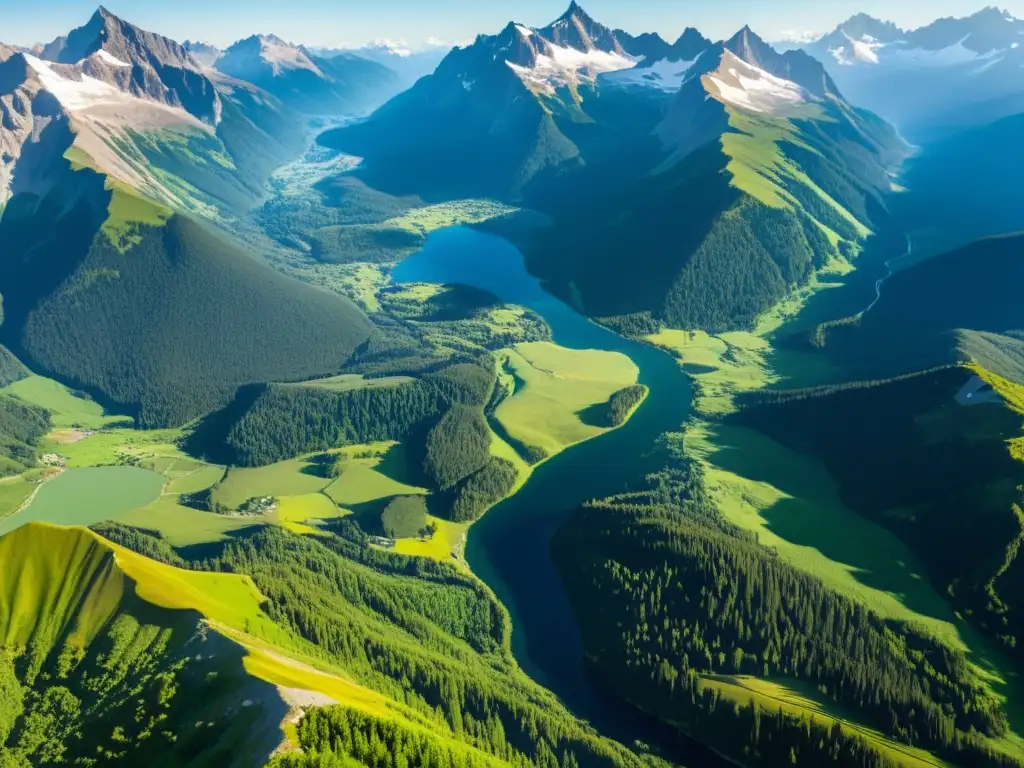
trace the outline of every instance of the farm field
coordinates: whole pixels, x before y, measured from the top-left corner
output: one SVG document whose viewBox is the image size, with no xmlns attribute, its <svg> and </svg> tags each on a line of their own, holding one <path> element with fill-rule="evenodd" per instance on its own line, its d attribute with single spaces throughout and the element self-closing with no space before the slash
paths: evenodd
<svg viewBox="0 0 1024 768">
<path fill-rule="evenodd" d="M 410 477 L 406 449 L 399 444 L 380 444 L 373 446 L 349 446 L 342 451 L 348 458 L 341 476 L 328 484 L 323 491 L 339 506 L 345 508 L 351 508 L 401 495 L 421 495 L 429 493 L 426 489 L 416 486 Z M 371 452 L 372 456 L 362 458 L 358 456 Z"/>
<path fill-rule="evenodd" d="M 309 458 L 299 458 L 257 468 L 231 468 L 221 482 L 213 490 L 213 500 L 235 510 L 249 498 L 264 496 L 298 496 L 318 493 L 326 488 L 332 481 L 328 478 L 323 476 L 320 467 Z"/>
<path fill-rule="evenodd" d="M 187 547 L 213 543 L 224 540 L 233 532 L 256 526 L 270 524 L 266 518 L 255 516 L 246 517 L 221 515 L 181 505 L 177 496 L 164 495 L 149 504 L 109 518 L 115 522 L 157 532 L 173 547 Z"/>
<path fill-rule="evenodd" d="M 639 371 L 627 356 L 612 352 L 570 350 L 548 342 L 523 343 L 505 351 L 504 383 L 510 393 L 495 410 L 494 417 L 512 439 L 525 445 L 542 450 L 546 456 L 553 456 L 568 447 L 606 432 L 602 414 L 597 413 L 614 393 L 637 382 Z"/>
<path fill-rule="evenodd" d="M 454 562 L 452 555 L 462 545 L 468 528 L 466 524 L 455 523 L 437 518 L 428 515 L 428 521 L 437 525 L 437 531 L 431 540 L 425 541 L 414 538 L 398 540 L 394 550 L 399 554 L 429 558 L 443 562 Z M 457 561 L 460 567 L 465 567 L 461 559 Z"/>
</svg>

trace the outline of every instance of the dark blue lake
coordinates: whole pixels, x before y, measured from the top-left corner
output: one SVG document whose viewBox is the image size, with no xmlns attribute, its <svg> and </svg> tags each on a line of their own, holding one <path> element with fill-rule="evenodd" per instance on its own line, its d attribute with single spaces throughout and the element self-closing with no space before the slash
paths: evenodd
<svg viewBox="0 0 1024 768">
<path fill-rule="evenodd" d="M 538 681 L 555 692 L 575 714 L 589 721 L 603 733 L 628 744 L 636 739 L 659 743 L 666 755 L 696 765 L 725 765 L 709 751 L 646 718 L 600 687 L 586 671 L 579 633 L 565 588 L 549 554 L 552 537 L 573 510 L 586 501 L 619 493 L 642 482 L 645 475 L 660 468 L 653 449 L 662 433 L 679 430 L 689 411 L 691 399 L 690 383 L 671 356 L 650 346 L 629 341 L 597 325 L 545 291 L 527 271 L 521 253 L 505 239 L 459 226 L 434 232 L 422 249 L 396 267 L 391 277 L 398 282 L 461 283 L 489 291 L 508 303 L 526 306 L 546 318 L 557 343 L 568 348 L 614 351 L 628 355 L 640 369 L 640 382 L 651 389 L 648 398 L 625 426 L 569 449 L 537 467 L 526 485 L 513 497 L 496 506 L 470 528 L 465 554 L 473 572 L 486 582 L 511 613 L 513 624 L 513 650 L 521 666 Z"/>
</svg>

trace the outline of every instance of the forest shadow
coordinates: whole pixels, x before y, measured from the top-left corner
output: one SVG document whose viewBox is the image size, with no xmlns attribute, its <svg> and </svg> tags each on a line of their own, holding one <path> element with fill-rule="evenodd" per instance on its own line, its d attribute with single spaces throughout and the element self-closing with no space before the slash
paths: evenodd
<svg viewBox="0 0 1024 768">
<path fill-rule="evenodd" d="M 910 610 L 928 617 L 954 622 L 956 618 L 951 608 L 931 587 L 923 567 L 909 549 L 892 534 L 845 507 L 840 499 L 838 487 L 825 468 L 815 458 L 793 452 L 751 429 L 716 425 L 714 442 L 717 449 L 706 458 L 716 467 L 749 480 L 770 485 L 785 496 L 759 512 L 768 530 L 791 544 L 814 549 L 830 560 L 849 569 L 853 577 L 866 587 L 891 594 Z"/>
<path fill-rule="evenodd" d="M 597 403 L 579 410 L 574 413 L 584 425 L 601 429 L 608 429 L 612 427 L 609 417 L 609 402 Z"/>
</svg>

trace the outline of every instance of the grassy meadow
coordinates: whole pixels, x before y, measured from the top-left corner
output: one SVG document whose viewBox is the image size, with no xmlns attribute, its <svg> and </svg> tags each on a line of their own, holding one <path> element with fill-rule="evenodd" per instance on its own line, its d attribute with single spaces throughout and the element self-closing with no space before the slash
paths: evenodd
<svg viewBox="0 0 1024 768">
<path fill-rule="evenodd" d="M 567 349 L 548 342 L 522 343 L 504 352 L 503 381 L 508 395 L 495 410 L 494 418 L 512 439 L 524 445 L 539 449 L 549 458 L 573 445 L 609 431 L 596 413 L 619 390 L 637 382 L 639 371 L 629 358 L 622 354 L 591 350 L 579 351 Z"/>
</svg>

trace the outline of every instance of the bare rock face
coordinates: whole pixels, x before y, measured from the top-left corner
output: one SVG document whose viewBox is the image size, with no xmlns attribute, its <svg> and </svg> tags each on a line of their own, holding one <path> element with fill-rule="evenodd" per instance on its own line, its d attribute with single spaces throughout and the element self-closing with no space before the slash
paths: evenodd
<svg viewBox="0 0 1024 768">
<path fill-rule="evenodd" d="M 184 46 L 168 38 L 142 30 L 120 19 L 101 7 L 85 25 L 54 41 L 41 50 L 39 58 L 58 64 L 80 67 L 83 73 L 133 95 L 183 109 L 208 125 L 219 124 L 222 106 L 215 84 L 203 73 L 203 67 Z"/>
</svg>

